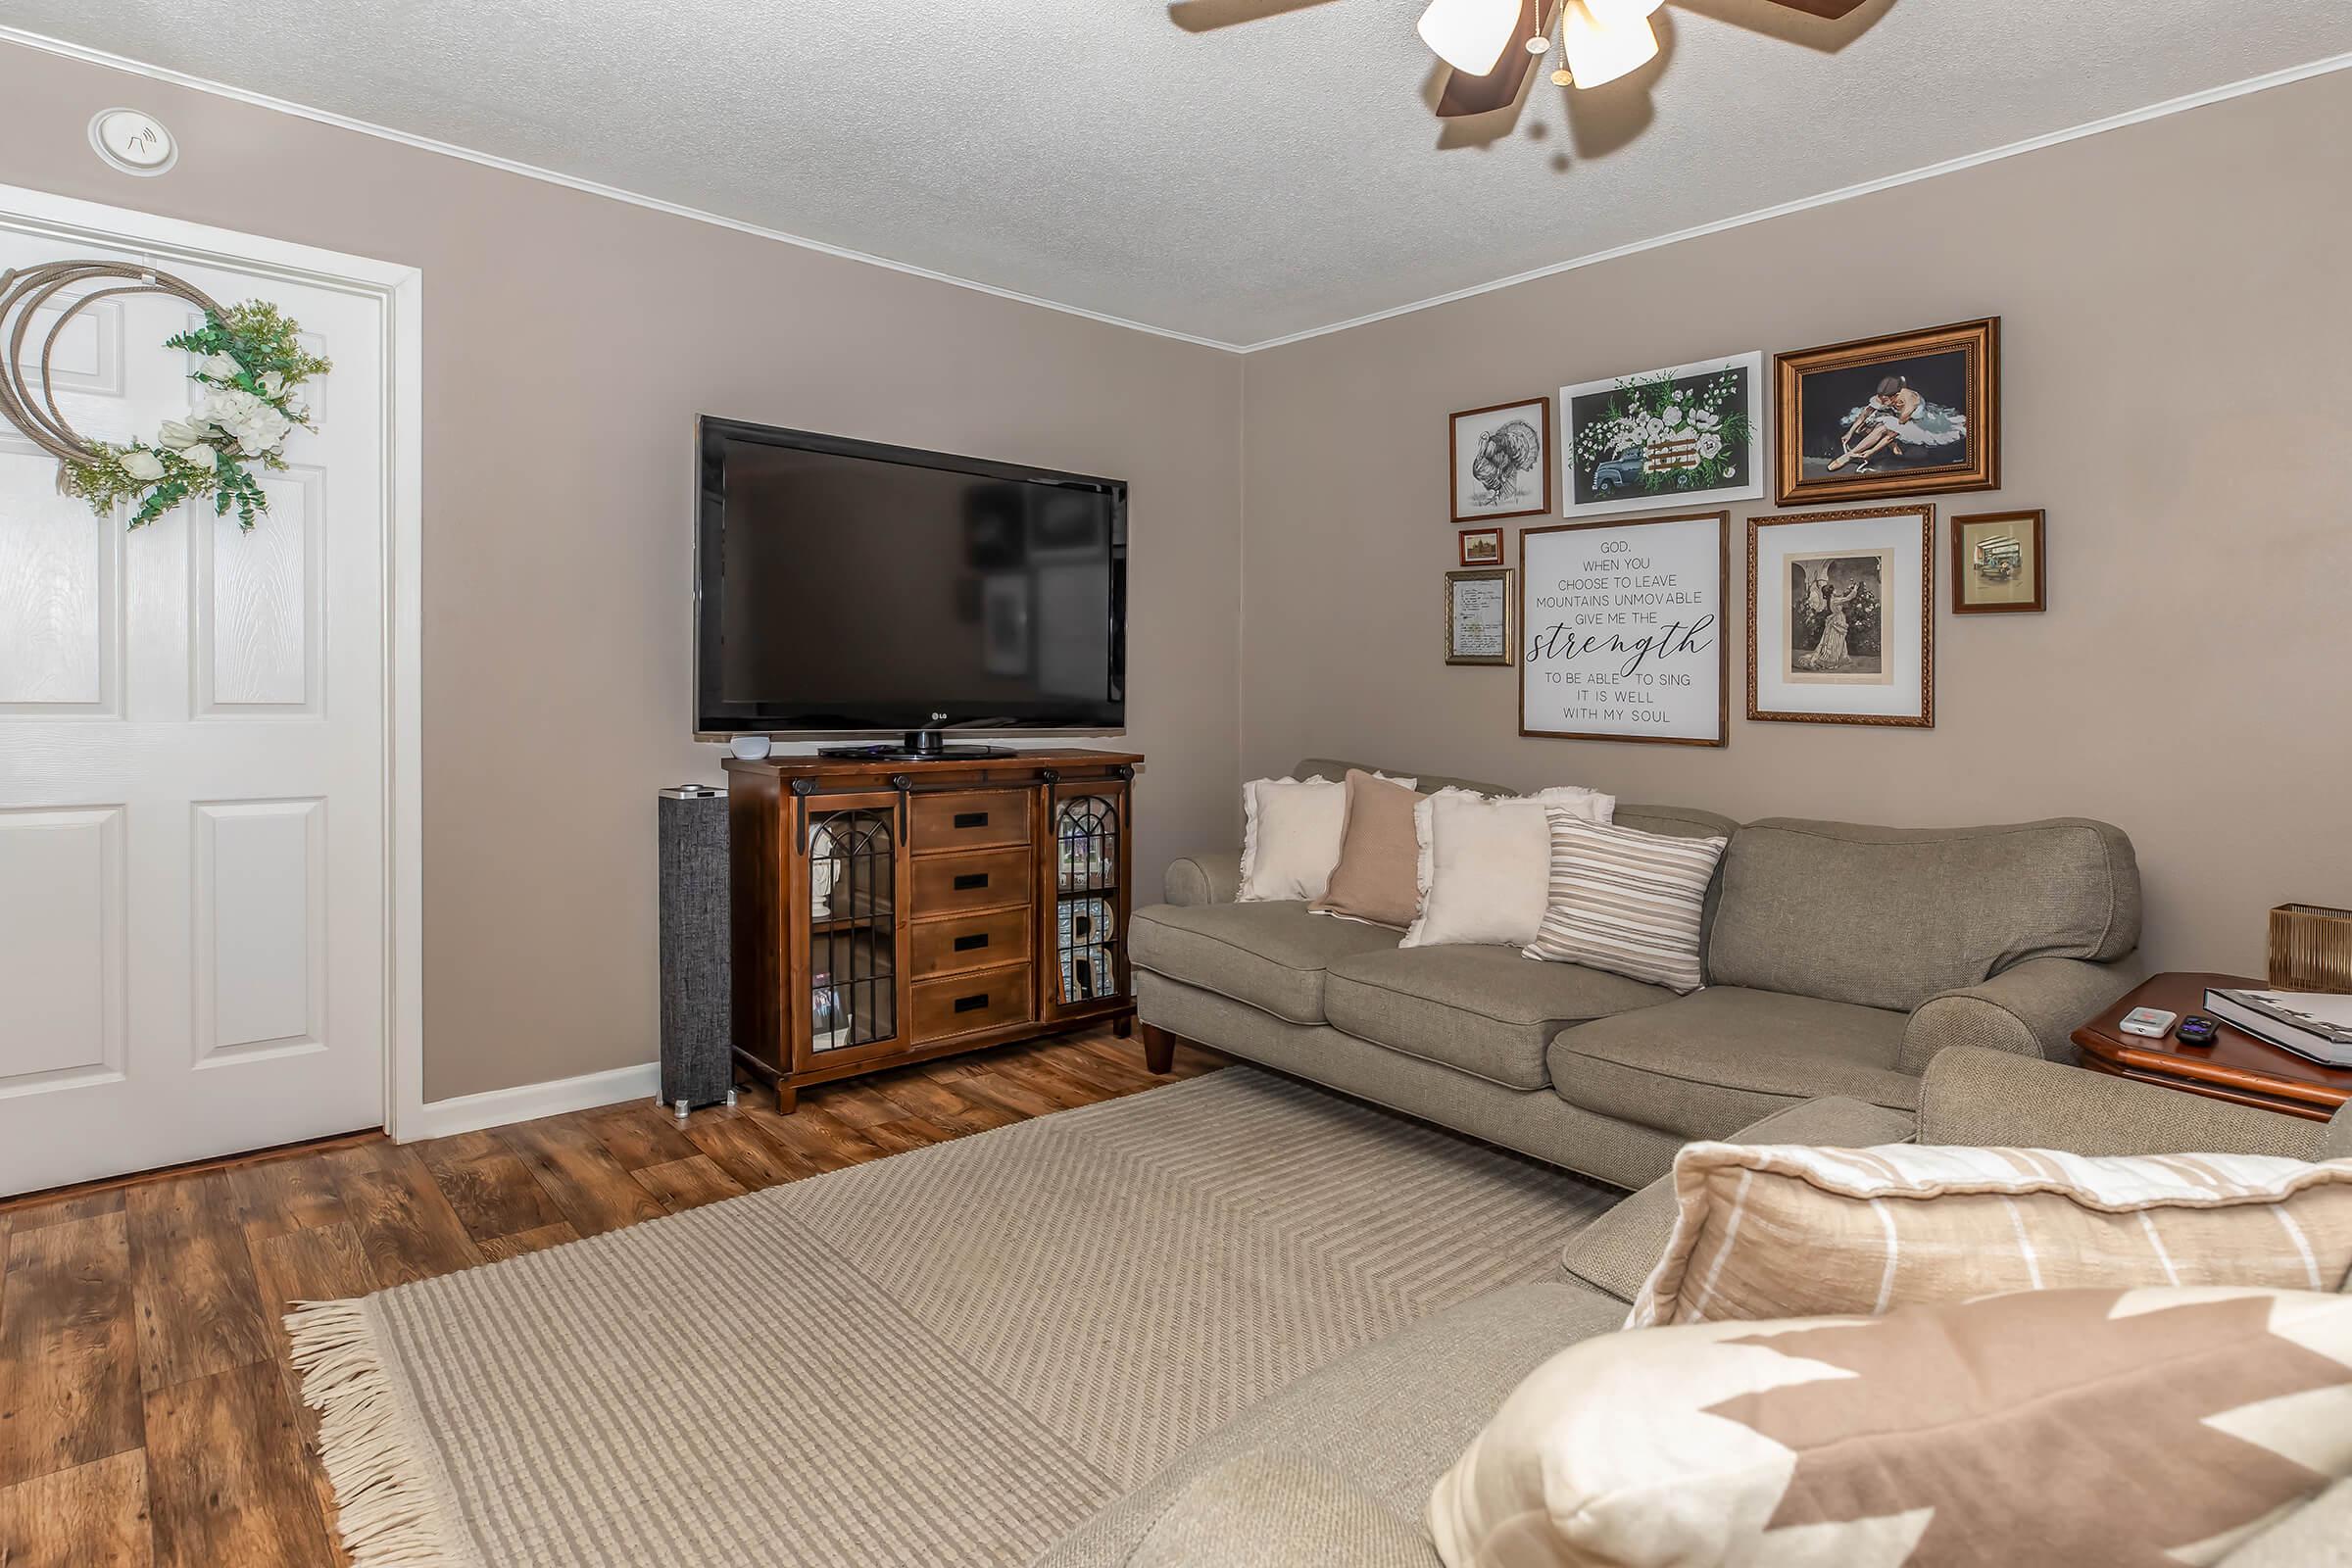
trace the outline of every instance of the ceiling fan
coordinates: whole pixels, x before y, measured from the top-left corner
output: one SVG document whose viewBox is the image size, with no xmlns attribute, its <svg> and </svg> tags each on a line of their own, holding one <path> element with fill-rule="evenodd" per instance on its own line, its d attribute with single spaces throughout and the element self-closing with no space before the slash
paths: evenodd
<svg viewBox="0 0 2352 1568">
<path fill-rule="evenodd" d="M 1436 112 L 1444 119 L 1486 114 L 1515 102 L 1530 71 L 1557 43 L 1562 61 L 1551 76 L 1556 84 L 1590 89 L 1619 78 L 1656 57 L 1659 46 L 1650 20 L 1664 0 L 1432 0 L 1416 25 L 1421 38 L 1452 71 Z M 1841 19 L 1865 0 L 1767 0 L 1773 4 L 1827 20 Z"/>
</svg>

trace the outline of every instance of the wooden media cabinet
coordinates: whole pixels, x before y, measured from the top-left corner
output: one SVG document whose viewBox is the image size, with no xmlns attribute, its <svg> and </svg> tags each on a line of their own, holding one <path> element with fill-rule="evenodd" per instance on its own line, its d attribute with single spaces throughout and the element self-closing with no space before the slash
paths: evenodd
<svg viewBox="0 0 2352 1568">
<path fill-rule="evenodd" d="M 913 761 L 807 757 L 728 759 L 733 1053 L 738 1063 L 774 1085 L 782 1109 L 793 1109 L 800 1087 L 1108 1020 L 1125 1036 L 1135 1020 L 1125 943 L 1132 877 L 1132 785 L 1141 755 L 1070 750 Z"/>
</svg>

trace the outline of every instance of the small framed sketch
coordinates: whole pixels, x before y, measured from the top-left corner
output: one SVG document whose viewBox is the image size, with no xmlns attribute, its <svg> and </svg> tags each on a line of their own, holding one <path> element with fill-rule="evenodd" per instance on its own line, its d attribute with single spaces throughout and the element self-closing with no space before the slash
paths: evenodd
<svg viewBox="0 0 2352 1568">
<path fill-rule="evenodd" d="M 1508 568 L 1448 571 L 1446 575 L 1446 662 L 1450 664 L 1511 665 L 1516 660 L 1514 572 Z"/>
<path fill-rule="evenodd" d="M 1999 318 L 1779 354 L 1775 366 L 1777 494 L 1781 505 L 1997 488 L 2000 474 Z"/>
<path fill-rule="evenodd" d="M 1727 741 L 1728 652 L 1723 613 L 1728 584 L 1728 511 L 1661 517 L 1564 524 L 1524 530 L 1519 543 L 1525 603 L 1521 735 L 1722 747 Z"/>
<path fill-rule="evenodd" d="M 1499 528 L 1464 529 L 1458 536 L 1459 564 L 1465 567 L 1499 565 L 1503 558 L 1503 530 Z"/>
<path fill-rule="evenodd" d="M 1549 397 L 1452 414 L 1450 420 L 1449 466 L 1452 520 L 1456 523 L 1549 514 L 1551 507 L 1549 448 L 1550 403 Z"/>
<path fill-rule="evenodd" d="M 1750 517 L 1748 537 L 1748 717 L 1752 719 L 1919 727 L 1934 725 L 1933 593 L 1935 509 L 1930 505 Z"/>
<path fill-rule="evenodd" d="M 1758 352 L 1562 387 L 1564 516 L 1578 518 L 1671 507 L 1759 499 L 1764 493 L 1763 354 Z"/>
<path fill-rule="evenodd" d="M 1954 515 L 1951 519 L 1952 608 L 1955 614 L 2044 611 L 2046 607 L 2046 564 L 2043 510 Z"/>
</svg>

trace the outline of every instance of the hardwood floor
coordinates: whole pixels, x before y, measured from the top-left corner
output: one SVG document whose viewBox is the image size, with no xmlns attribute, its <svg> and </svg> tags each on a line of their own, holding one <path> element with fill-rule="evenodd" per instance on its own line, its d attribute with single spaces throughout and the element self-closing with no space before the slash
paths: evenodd
<svg viewBox="0 0 2352 1568">
<path fill-rule="evenodd" d="M 301 1568 L 348 1563 L 333 1536 L 332 1494 L 316 1456 L 314 1416 L 300 1404 L 279 1317 L 288 1301 L 349 1297 L 503 1258 L 926 1145 L 1157 1086 L 1136 1045 L 1101 1032 L 1016 1046 L 803 1092 L 798 1113 L 782 1117 L 762 1091 L 747 1090 L 738 1108 L 697 1111 L 683 1128 L 653 1102 L 631 1103 L 403 1147 L 382 1140 L 52 1196 L 0 1209 L 0 1568 Z M 1174 1076 L 1188 1078 L 1223 1065 L 1221 1058 L 1183 1048 Z"/>
</svg>

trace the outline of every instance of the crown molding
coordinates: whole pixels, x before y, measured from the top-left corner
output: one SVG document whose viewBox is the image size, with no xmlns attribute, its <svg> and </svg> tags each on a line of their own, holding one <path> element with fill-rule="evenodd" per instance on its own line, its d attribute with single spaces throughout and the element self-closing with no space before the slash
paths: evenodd
<svg viewBox="0 0 2352 1568">
<path fill-rule="evenodd" d="M 1102 313 L 836 245 L 252 91 L 1 24 L 0 40 L 393 142 L 661 213 L 1121 328 L 1244 356 L 1330 335 L 1628 257 L 1956 172 L 2352 68 L 2352 54 L 2343 54 L 2235 81 L 1989 149 L 1578 257 L 1331 323 L 1242 345 Z"/>
<path fill-rule="evenodd" d="M 1248 344 L 1239 352 L 1255 353 L 1348 330 L 1634 255 L 1892 189 L 2352 68 L 2352 54 L 2344 54 L 2236 81 L 1990 149 L 1597 252 L 1340 321 Z"/>
<path fill-rule="evenodd" d="M 1109 325 L 1226 352 L 1240 352 L 1240 345 L 1143 322 L 856 250 L 565 173 L 238 87 L 6 24 L 0 24 L 0 41 L 216 96 L 660 213 Z"/>
</svg>

